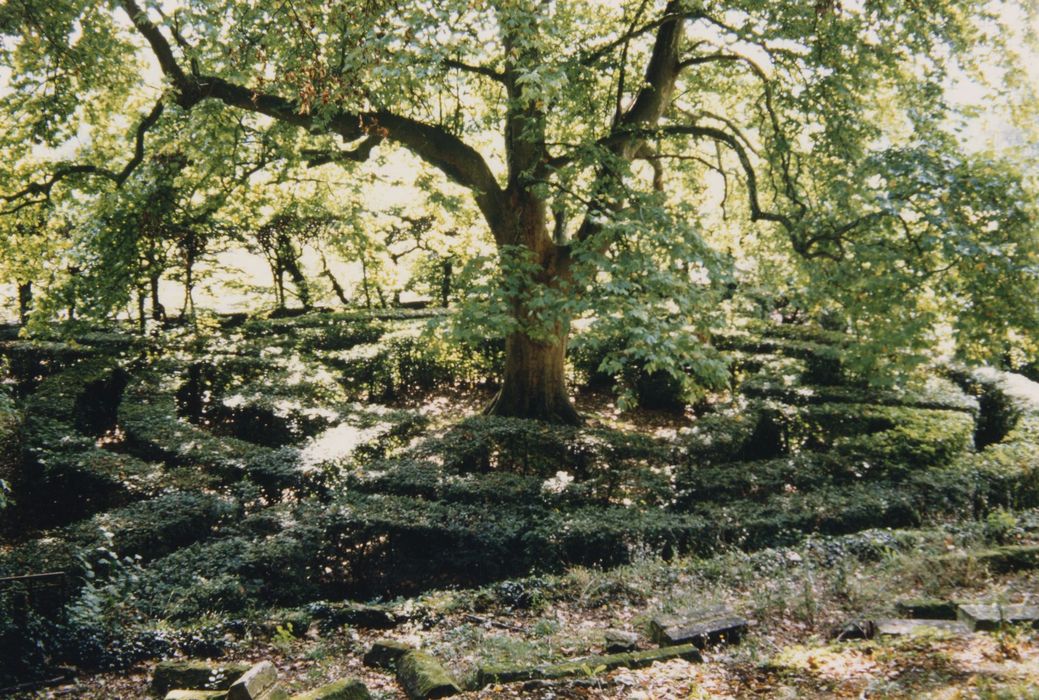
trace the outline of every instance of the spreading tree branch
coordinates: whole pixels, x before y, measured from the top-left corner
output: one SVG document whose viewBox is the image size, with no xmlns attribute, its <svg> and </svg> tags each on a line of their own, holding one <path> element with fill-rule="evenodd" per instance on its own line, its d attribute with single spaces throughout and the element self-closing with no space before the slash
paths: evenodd
<svg viewBox="0 0 1039 700">
<path fill-rule="evenodd" d="M 48 201 L 55 185 L 69 177 L 80 175 L 91 175 L 111 180 L 118 187 L 124 183 L 143 160 L 145 153 L 145 136 L 148 130 L 152 128 L 164 112 L 164 105 L 161 98 L 138 125 L 135 132 L 134 151 L 131 157 L 121 170 L 117 171 L 93 164 L 68 164 L 57 167 L 45 181 L 30 183 L 20 191 L 7 195 L 0 195 L 0 199 L 14 205 L 1 211 L 0 214 L 12 214 L 26 207 Z"/>
<path fill-rule="evenodd" d="M 383 110 L 362 112 L 339 111 L 320 124 L 312 115 L 300 109 L 298 103 L 280 96 L 251 89 L 216 76 L 188 76 L 176 61 L 169 42 L 158 27 L 149 19 L 136 0 L 119 0 L 135 27 L 148 43 L 156 57 L 163 72 L 178 91 L 178 104 L 187 109 L 206 99 L 216 99 L 229 106 L 265 115 L 313 132 L 320 131 L 336 133 L 350 142 L 372 134 L 397 142 L 443 172 L 451 179 L 472 191 L 479 207 L 490 222 L 499 219 L 506 205 L 502 191 L 484 158 L 474 149 L 459 138 L 443 128 Z"/>
<path fill-rule="evenodd" d="M 349 161 L 358 162 L 366 162 L 370 157 L 371 153 L 383 140 L 382 136 L 374 134 L 365 138 L 355 148 L 348 150 L 327 151 L 306 149 L 302 151 L 302 155 L 306 158 L 308 167 L 315 167 L 329 163 Z"/>
<path fill-rule="evenodd" d="M 502 73 L 488 66 L 468 64 L 458 60 L 449 58 L 442 61 L 445 66 L 465 72 L 481 75 L 501 83 L 505 83 L 505 75 Z"/>
</svg>

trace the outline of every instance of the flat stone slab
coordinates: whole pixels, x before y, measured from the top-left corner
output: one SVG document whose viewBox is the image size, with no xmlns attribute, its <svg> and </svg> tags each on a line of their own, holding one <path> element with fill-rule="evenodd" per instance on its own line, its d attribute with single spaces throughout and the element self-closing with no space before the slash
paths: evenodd
<svg viewBox="0 0 1039 700">
<path fill-rule="evenodd" d="M 998 573 L 1005 573 L 1022 570 L 1039 569 L 1039 545 L 1006 545 L 986 551 L 978 555 L 977 559 L 988 565 L 990 569 Z"/>
<path fill-rule="evenodd" d="M 164 700 L 225 700 L 227 696 L 227 692 L 222 690 L 194 690 L 176 689 L 170 691 L 165 695 Z"/>
<path fill-rule="evenodd" d="M 660 646 L 670 646 L 688 644 L 693 644 L 702 649 L 708 645 L 722 643 L 738 643 L 748 628 L 748 620 L 724 608 L 712 608 L 682 614 L 659 616 L 650 620 L 650 629 L 652 640 Z"/>
<path fill-rule="evenodd" d="M 358 603 L 346 603 L 334 605 L 327 613 L 327 623 L 334 626 L 348 625 L 365 629 L 389 629 L 395 627 L 400 623 L 400 619 L 387 607 L 376 605 L 370 605 Z"/>
<path fill-rule="evenodd" d="M 953 620 L 917 619 L 879 619 L 874 621 L 875 636 L 906 636 L 916 634 L 939 632 L 954 634 L 969 634 L 971 629 L 962 622 Z"/>
<path fill-rule="evenodd" d="M 899 601 L 895 605 L 899 613 L 908 618 L 943 620 L 956 620 L 958 606 L 955 602 L 941 599 L 918 598 Z"/>
<path fill-rule="evenodd" d="M 693 644 L 685 644 L 641 651 L 583 658 L 560 664 L 535 667 L 499 667 L 489 666 L 479 668 L 475 680 L 476 687 L 480 688 L 493 683 L 505 683 L 540 680 L 553 680 L 572 677 L 589 676 L 599 672 L 613 670 L 617 668 L 640 668 L 648 666 L 657 661 L 665 661 L 679 658 L 689 661 L 702 662 L 703 658 L 698 647 Z"/>
<path fill-rule="evenodd" d="M 367 688 L 361 681 L 353 679 L 341 679 L 305 693 L 292 696 L 291 700 L 370 700 L 371 696 Z"/>
<path fill-rule="evenodd" d="M 386 639 L 376 639 L 371 647 L 365 654 L 363 658 L 364 665 L 376 668 L 395 669 L 398 661 L 405 654 L 414 650 L 413 646 L 404 643 Z"/>
<path fill-rule="evenodd" d="M 1039 629 L 1039 605 L 1009 604 L 1005 605 L 991 604 L 961 604 L 958 610 L 958 619 L 972 630 L 983 631 L 990 631 L 997 630 L 1008 624 L 1031 624 Z"/>
<path fill-rule="evenodd" d="M 976 552 L 947 554 L 938 557 L 938 562 L 956 562 L 973 561 L 985 566 L 995 573 L 1009 573 L 1014 571 L 1039 569 L 1039 545 L 1006 545 Z"/>
<path fill-rule="evenodd" d="M 192 661 L 165 661 L 157 664 L 154 671 L 151 685 L 153 693 L 159 696 L 165 696 L 171 689 L 182 689 L 227 690 L 233 682 L 249 669 L 249 664 L 216 664 L 212 662 Z"/>
<path fill-rule="evenodd" d="M 232 684 L 228 691 L 228 700 L 265 700 L 275 688 L 278 676 L 277 670 L 272 663 L 265 661 L 254 665 Z"/>
<path fill-rule="evenodd" d="M 461 689 L 455 680 L 441 664 L 430 654 L 415 649 L 401 656 L 397 663 L 397 678 L 409 700 L 428 700 L 447 697 L 460 693 Z"/>
</svg>

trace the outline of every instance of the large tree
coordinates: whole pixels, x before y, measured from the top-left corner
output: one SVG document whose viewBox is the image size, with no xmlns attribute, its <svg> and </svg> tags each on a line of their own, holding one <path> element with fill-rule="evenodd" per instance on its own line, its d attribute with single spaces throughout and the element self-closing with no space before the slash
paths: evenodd
<svg viewBox="0 0 1039 700">
<path fill-rule="evenodd" d="M 119 185 L 142 159 L 148 132 L 170 107 L 179 113 L 215 103 L 300 128 L 299 151 L 314 164 L 363 162 L 384 146 L 404 147 L 471 193 L 512 280 L 502 286 L 508 316 L 504 378 L 491 413 L 576 422 L 565 384 L 564 363 L 572 313 L 621 286 L 630 297 L 648 277 L 673 254 L 695 250 L 696 226 L 677 204 L 719 173 L 727 198 L 741 198 L 747 221 L 783 238 L 799 259 L 813 261 L 836 298 L 901 328 L 920 330 L 948 317 L 923 312 L 929 302 L 949 300 L 973 321 L 972 333 L 996 310 L 1000 327 L 1032 323 L 1022 299 L 1035 284 L 1033 213 L 1019 177 L 1007 167 L 956 155 L 955 116 L 944 95 L 951 76 L 970 75 L 979 46 L 998 53 L 999 29 L 985 1 L 965 0 L 907 3 L 896 0 L 773 2 L 766 0 L 634 0 L 614 3 L 522 0 L 430 0 L 413 3 L 250 0 L 163 1 L 13 0 L 0 11 L 5 57 L 14 68 L 15 95 L 6 97 L 4 109 L 20 113 L 23 131 L 44 140 L 63 136 L 62 121 L 93 102 L 115 109 L 111 95 L 143 90 L 126 71 L 148 51 L 166 86 L 134 129 L 132 154 L 120 170 L 95 162 L 69 162 L 4 195 L 9 210 L 46 198 L 60 181 L 95 177 Z M 678 265 L 688 287 L 712 266 Z M 654 242 L 639 266 L 640 235 Z M 905 314 L 877 311 L 887 301 Z"/>
</svg>

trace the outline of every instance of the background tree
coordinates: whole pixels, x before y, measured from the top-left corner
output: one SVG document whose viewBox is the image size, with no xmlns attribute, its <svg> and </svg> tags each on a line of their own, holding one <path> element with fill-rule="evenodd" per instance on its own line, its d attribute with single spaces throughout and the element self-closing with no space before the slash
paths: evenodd
<svg viewBox="0 0 1039 700">
<path fill-rule="evenodd" d="M 1034 304 L 993 319 L 983 312 L 996 298 L 1013 305 L 1036 289 L 1033 198 L 1008 165 L 958 156 L 953 109 L 944 96 L 949 75 L 981 70 L 974 57 L 1008 58 L 989 3 L 961 0 L 909 5 L 891 0 L 853 4 L 634 0 L 626 3 L 436 0 L 410 5 L 200 1 L 171 13 L 130 0 L 101 5 L 83 0 L 62 0 L 44 15 L 21 3 L 3 9 L 4 52 L 28 98 L 4 109 L 24 110 L 30 101 L 41 110 L 25 128 L 51 141 L 62 136 L 61 122 L 83 100 L 110 109 L 120 93 L 137 90 L 126 68 L 148 50 L 168 87 L 136 128 L 135 157 L 139 163 L 144 137 L 169 103 L 188 113 L 218 104 L 298 128 L 311 162 L 361 162 L 386 145 L 406 148 L 469 192 L 498 250 L 498 331 L 506 336 L 505 377 L 490 412 L 571 422 L 578 419 L 566 393 L 564 362 L 571 320 L 593 306 L 646 291 L 639 275 L 648 275 L 656 292 L 699 277 L 712 290 L 721 282 L 696 212 L 687 208 L 712 171 L 724 177 L 727 196 L 739 196 L 749 219 L 810 265 L 813 290 L 833 287 L 853 326 L 889 340 L 889 352 L 960 308 L 970 312 L 957 337 L 976 336 L 991 327 L 1035 328 Z M 11 207 L 45 197 L 58 181 L 91 176 L 120 183 L 127 175 L 90 163 L 65 164 L 4 197 Z M 655 363 L 678 375 L 647 306 L 627 302 L 620 314 L 643 329 L 643 351 L 618 356 Z M 686 336 L 708 330 L 710 320 L 697 312 L 709 295 L 698 295 L 698 305 L 677 310 Z M 711 377 L 713 363 L 693 364 Z"/>
</svg>

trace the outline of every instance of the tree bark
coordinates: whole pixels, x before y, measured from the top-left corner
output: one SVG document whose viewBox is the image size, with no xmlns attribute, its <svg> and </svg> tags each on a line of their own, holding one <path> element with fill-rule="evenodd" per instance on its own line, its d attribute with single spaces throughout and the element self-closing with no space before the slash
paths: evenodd
<svg viewBox="0 0 1039 700">
<path fill-rule="evenodd" d="M 349 306 L 349 300 L 344 289 L 330 268 L 326 258 L 324 252 L 319 250 L 323 268 L 321 274 L 329 280 L 336 296 L 342 305 Z"/>
<path fill-rule="evenodd" d="M 442 269 L 442 275 L 440 291 L 441 301 L 441 306 L 446 309 L 449 305 L 452 286 L 453 268 L 453 260 L 451 256 L 442 261 L 441 265 Z"/>
<path fill-rule="evenodd" d="M 506 355 L 503 382 L 499 392 L 485 410 L 486 414 L 492 415 L 536 419 L 554 423 L 581 424 L 581 418 L 568 397 L 565 375 L 565 361 L 567 338 L 567 331 L 560 326 L 554 338 L 547 342 L 535 341 L 522 332 L 513 333 L 506 340 Z"/>
<path fill-rule="evenodd" d="M 149 282 L 151 294 L 152 318 L 155 321 L 164 321 L 166 317 L 165 308 L 160 300 L 159 291 L 160 278 L 158 274 L 149 274 Z"/>
<path fill-rule="evenodd" d="M 18 283 L 19 315 L 21 326 L 27 323 L 33 304 L 33 286 L 31 281 L 27 281 Z"/>
<path fill-rule="evenodd" d="M 536 339 L 522 329 L 530 323 L 530 312 L 522 295 L 509 300 L 513 315 L 520 328 L 506 337 L 504 374 L 500 391 L 484 411 L 490 415 L 537 419 L 549 422 L 576 425 L 583 421 L 569 398 L 565 373 L 565 361 L 570 319 L 560 319 L 553 328 L 539 329 Z M 528 192 L 523 192 L 516 197 L 517 206 L 504 224 L 508 228 L 499 234 L 520 244 L 531 251 L 540 268 L 531 282 L 536 285 L 558 289 L 571 278 L 569 247 L 555 244 L 549 234 L 545 218 L 545 202 Z"/>
</svg>

